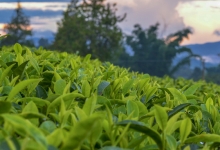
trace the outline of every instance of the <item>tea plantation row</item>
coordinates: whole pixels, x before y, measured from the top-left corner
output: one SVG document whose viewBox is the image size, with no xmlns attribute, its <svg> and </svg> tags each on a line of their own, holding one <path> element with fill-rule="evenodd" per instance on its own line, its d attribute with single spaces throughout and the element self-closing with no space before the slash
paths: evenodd
<svg viewBox="0 0 220 150">
<path fill-rule="evenodd" d="M 16 44 L 12 47 L 3 47 L 0 54 L 0 149 L 9 150 L 59 150 L 132 150 L 171 150 L 182 149 L 186 150 L 195 149 L 217 149 L 220 145 L 220 116 L 219 112 L 220 100 L 219 95 L 220 87 L 214 84 L 208 84 L 204 82 L 197 82 L 181 79 L 174 80 L 168 77 L 160 78 L 152 77 L 146 74 L 139 74 L 135 72 L 130 72 L 126 69 L 115 66 L 109 63 L 103 63 L 98 60 L 90 60 L 90 54 L 83 58 L 76 55 L 43 50 L 42 48 L 36 49 L 32 49 Z"/>
</svg>

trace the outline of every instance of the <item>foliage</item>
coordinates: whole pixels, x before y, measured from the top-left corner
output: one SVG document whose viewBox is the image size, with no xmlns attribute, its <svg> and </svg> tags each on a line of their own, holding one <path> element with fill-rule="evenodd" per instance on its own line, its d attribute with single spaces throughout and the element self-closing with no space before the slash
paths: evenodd
<svg viewBox="0 0 220 150">
<path fill-rule="evenodd" d="M 215 67 L 206 68 L 207 72 L 205 78 L 207 82 L 213 82 L 219 84 L 220 84 L 220 78 L 219 80 L 220 70 L 220 65 L 219 65 Z"/>
<path fill-rule="evenodd" d="M 42 38 L 40 38 L 38 42 L 39 47 L 40 46 L 44 46 L 42 47 L 46 48 L 50 47 L 50 43 L 49 43 L 48 39 Z"/>
<path fill-rule="evenodd" d="M 69 52 L 78 52 L 80 56 L 85 56 L 91 53 L 93 58 L 98 58 L 101 60 L 108 60 L 112 59 L 117 56 L 122 48 L 121 44 L 122 38 L 122 32 L 120 28 L 119 28 L 117 24 L 125 19 L 125 16 L 121 17 L 116 15 L 116 4 L 105 3 L 105 0 L 83 0 L 82 2 L 77 0 L 72 0 L 67 9 L 63 14 L 63 18 L 61 22 L 58 23 L 58 31 L 55 37 L 55 40 L 53 44 L 53 48 L 64 51 Z"/>
<path fill-rule="evenodd" d="M 37 150 L 56 149 L 67 150 L 71 149 L 82 150 L 109 149 L 116 150 L 133 149 L 137 150 L 156 149 L 166 150 L 195 149 L 214 149 L 219 147 L 220 134 L 219 130 L 220 126 L 220 116 L 219 111 L 220 103 L 219 99 L 220 87 L 214 84 L 202 82 L 194 82 L 191 80 L 177 79 L 175 80 L 168 77 L 160 78 L 134 72 L 130 72 L 126 69 L 115 66 L 109 63 L 102 63 L 97 60 L 91 60 L 89 55 L 83 58 L 65 52 L 61 53 L 39 49 L 24 47 L 16 43 L 13 47 L 3 47 L 0 53 L 1 58 L 0 65 L 0 122 L 1 126 L 0 131 L 0 149 L 28 149 Z"/>
<path fill-rule="evenodd" d="M 3 29 L 9 36 L 6 38 L 2 40 L 2 45 L 12 45 L 17 42 L 18 42 L 25 45 L 29 46 L 33 46 L 33 42 L 29 40 L 27 40 L 27 37 L 32 35 L 32 31 L 30 26 L 30 22 L 28 17 L 24 15 L 22 8 L 19 2 L 18 1 L 17 8 L 15 10 L 15 16 L 12 17 L 11 22 L 5 25 L 4 25 Z"/>
<path fill-rule="evenodd" d="M 190 62 L 190 57 L 194 56 L 196 56 L 192 54 L 191 50 L 185 47 L 181 47 L 180 44 L 191 32 L 189 29 L 184 29 L 168 36 L 166 39 L 159 39 L 158 36 L 157 31 L 158 33 L 159 24 L 153 25 L 155 26 L 150 26 L 150 28 L 146 30 L 142 29 L 141 25 L 136 24 L 132 33 L 132 35 L 127 36 L 126 40 L 128 45 L 132 48 L 134 52 L 134 56 L 130 58 L 128 57 L 127 56 L 128 60 L 123 60 L 125 63 L 130 64 L 132 70 L 150 74 L 151 75 L 159 76 L 160 77 L 166 75 L 172 75 L 180 66 L 191 63 Z M 184 53 L 184 52 L 188 53 L 188 56 L 187 56 L 175 66 L 172 69 L 172 60 L 178 55 L 176 54 Z"/>
</svg>

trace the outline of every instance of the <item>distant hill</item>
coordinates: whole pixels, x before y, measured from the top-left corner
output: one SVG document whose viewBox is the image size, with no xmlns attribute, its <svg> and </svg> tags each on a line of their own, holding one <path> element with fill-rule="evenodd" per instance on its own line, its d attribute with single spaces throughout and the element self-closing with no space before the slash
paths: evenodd
<svg viewBox="0 0 220 150">
<path fill-rule="evenodd" d="M 215 42 L 209 43 L 199 44 L 183 45 L 186 47 L 191 49 L 194 54 L 197 54 L 201 56 L 205 59 L 205 65 L 206 67 L 210 67 L 217 66 L 219 63 L 220 65 L 220 40 L 219 42 Z M 201 61 L 194 58 L 192 59 L 191 60 L 191 64 L 190 68 L 201 67 Z M 185 56 L 187 55 L 185 54 L 181 54 L 176 57 L 178 58 L 175 58 L 174 63 L 175 64 L 181 59 Z"/>
</svg>

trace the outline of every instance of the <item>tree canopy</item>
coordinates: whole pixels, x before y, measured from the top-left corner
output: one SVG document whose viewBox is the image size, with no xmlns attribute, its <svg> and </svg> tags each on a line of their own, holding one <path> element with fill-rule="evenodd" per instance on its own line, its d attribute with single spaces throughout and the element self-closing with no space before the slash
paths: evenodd
<svg viewBox="0 0 220 150">
<path fill-rule="evenodd" d="M 191 51 L 191 50 L 185 47 L 180 46 L 180 44 L 184 39 L 189 37 L 187 36 L 191 33 L 190 29 L 184 29 L 173 34 L 170 34 L 166 39 L 162 39 L 158 38 L 158 31 L 159 25 L 158 23 L 156 24 L 150 27 L 150 28 L 145 30 L 138 24 L 134 25 L 134 30 L 132 31 L 132 35 L 128 35 L 126 39 L 126 43 L 132 48 L 134 52 L 134 56 L 130 57 L 129 62 L 125 62 L 126 64 L 130 63 L 131 70 L 138 71 L 145 73 L 148 73 L 152 75 L 159 76 L 170 75 L 177 70 L 180 66 L 190 62 L 190 57 L 194 56 Z M 183 53 L 184 52 L 188 53 L 188 56 L 176 65 L 175 67 L 171 68 L 173 59 L 177 56 L 177 54 Z"/>
<path fill-rule="evenodd" d="M 29 46 L 33 46 L 33 42 L 27 39 L 28 36 L 32 36 L 32 30 L 30 24 L 29 18 L 26 16 L 25 15 L 20 4 L 20 2 L 17 3 L 17 7 L 15 10 L 15 14 L 16 15 L 12 16 L 11 22 L 10 22 L 3 27 L 4 32 L 6 32 L 9 36 L 6 38 L 2 40 L 2 45 L 12 45 L 16 43 L 18 43 Z"/>
<path fill-rule="evenodd" d="M 69 52 L 77 52 L 78 50 L 79 55 L 84 56 L 90 53 L 92 54 L 92 58 L 98 58 L 103 61 L 110 60 L 112 59 L 120 53 L 122 49 L 122 40 L 123 34 L 117 23 L 122 22 L 125 18 L 126 15 L 122 16 L 117 16 L 115 11 L 117 11 L 115 3 L 111 4 L 104 1 L 106 0 L 85 0 L 81 1 L 77 0 L 72 0 L 67 9 L 63 14 L 63 18 L 61 22 L 58 22 L 58 31 L 55 37 L 55 40 L 53 44 L 53 48 Z"/>
</svg>

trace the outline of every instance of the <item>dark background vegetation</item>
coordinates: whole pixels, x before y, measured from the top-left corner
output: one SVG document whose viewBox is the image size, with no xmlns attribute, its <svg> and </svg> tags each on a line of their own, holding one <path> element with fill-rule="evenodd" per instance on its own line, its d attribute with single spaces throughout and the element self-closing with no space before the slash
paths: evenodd
<svg viewBox="0 0 220 150">
<path fill-rule="evenodd" d="M 195 53 L 195 55 L 189 47 L 181 46 L 181 42 L 189 36 L 192 32 L 190 29 L 186 28 L 169 35 L 165 38 L 159 38 L 158 34 L 158 30 L 160 27 L 160 23 L 151 23 L 155 25 L 148 27 L 141 27 L 138 23 L 134 25 L 132 33 L 128 34 L 123 33 L 117 23 L 124 21 L 126 17 L 126 14 L 119 16 L 116 15 L 117 9 L 117 5 L 114 3 L 104 3 L 106 0 L 85 0 L 81 3 L 77 0 L 72 0 L 63 14 L 63 18 L 57 23 L 58 29 L 54 40 L 51 44 L 47 38 L 41 38 L 38 42 L 39 45 L 51 50 L 65 51 L 71 53 L 76 53 L 81 56 L 85 56 L 88 54 L 92 54 L 92 59 L 99 59 L 102 61 L 108 61 L 120 66 L 128 68 L 132 71 L 137 71 L 143 73 L 147 73 L 151 75 L 161 77 L 166 75 L 174 77 L 182 76 L 186 78 L 197 80 L 203 79 L 209 82 L 214 82 L 220 85 L 220 66 L 207 68 L 205 65 L 204 59 Z M 32 34 L 31 25 L 28 17 L 25 15 L 19 2 L 18 3 L 16 10 L 9 23 L 4 26 L 4 30 L 9 36 L 1 41 L 1 45 L 12 45 L 17 42 L 23 45 L 31 47 L 35 46 L 33 41 L 31 39 Z M 189 68 L 192 58 L 196 58 L 201 64 L 202 68 L 196 67 L 193 70 Z M 126 50 L 128 46 L 134 53 L 133 55 L 129 54 Z M 176 56 L 184 54 L 178 61 L 174 63 Z"/>
</svg>

